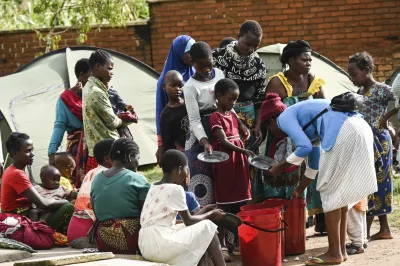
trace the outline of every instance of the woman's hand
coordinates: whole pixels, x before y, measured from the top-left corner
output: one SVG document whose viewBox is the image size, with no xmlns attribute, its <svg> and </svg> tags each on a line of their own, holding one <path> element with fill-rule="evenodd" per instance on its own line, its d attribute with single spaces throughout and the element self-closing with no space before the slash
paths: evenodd
<svg viewBox="0 0 400 266">
<path fill-rule="evenodd" d="M 249 130 L 243 123 L 239 123 L 239 132 L 242 137 L 245 141 L 249 139 L 250 135 L 250 131 Z"/>
<path fill-rule="evenodd" d="M 293 191 L 292 195 L 292 199 L 297 198 L 295 199 L 303 198 L 303 191 L 298 187 Z"/>
<path fill-rule="evenodd" d="M 211 154 L 213 150 L 212 146 L 209 142 L 207 138 L 202 138 L 200 141 L 200 145 L 201 143 L 204 147 L 204 151 L 210 154 Z"/>
<path fill-rule="evenodd" d="M 262 133 L 260 127 L 261 126 L 257 126 L 254 128 L 255 136 L 257 139 L 257 144 L 255 145 L 260 145 L 262 141 Z"/>
<path fill-rule="evenodd" d="M 281 175 L 281 174 L 284 170 L 284 168 L 280 165 L 282 164 L 277 164 L 273 165 L 268 171 L 267 169 L 267 173 L 271 176 L 276 177 Z"/>
<path fill-rule="evenodd" d="M 384 116 L 381 121 L 380 126 L 387 130 L 389 130 L 389 126 L 388 119 L 386 116 Z"/>
<path fill-rule="evenodd" d="M 164 151 L 162 146 L 159 146 L 155 154 L 157 159 L 157 164 L 160 165 L 162 154 L 163 156 Z"/>
<path fill-rule="evenodd" d="M 245 150 L 244 154 L 248 157 L 254 157 L 255 156 L 254 152 L 253 152 L 249 150 Z"/>
</svg>

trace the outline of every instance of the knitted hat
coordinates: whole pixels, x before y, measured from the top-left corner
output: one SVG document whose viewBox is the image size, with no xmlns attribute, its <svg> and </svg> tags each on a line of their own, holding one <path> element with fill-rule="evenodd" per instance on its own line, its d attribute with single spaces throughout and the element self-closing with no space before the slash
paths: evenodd
<svg viewBox="0 0 400 266">
<path fill-rule="evenodd" d="M 270 119 L 274 117 L 278 117 L 283 111 L 287 109 L 287 107 L 281 100 L 280 96 L 276 93 L 267 93 L 266 96 L 265 100 L 262 104 L 260 111 L 261 117 L 261 122 L 263 123 Z"/>
</svg>

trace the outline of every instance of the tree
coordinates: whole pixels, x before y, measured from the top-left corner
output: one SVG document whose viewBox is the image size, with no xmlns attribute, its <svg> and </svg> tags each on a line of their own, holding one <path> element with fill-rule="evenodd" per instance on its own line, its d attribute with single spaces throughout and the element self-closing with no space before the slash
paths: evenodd
<svg viewBox="0 0 400 266">
<path fill-rule="evenodd" d="M 63 33 L 73 29 L 77 31 L 77 43 L 82 44 L 88 39 L 86 33 L 93 29 L 93 25 L 97 25 L 100 31 L 100 24 L 108 24 L 112 26 L 125 26 L 127 22 L 141 19 L 145 19 L 149 17 L 149 10 L 146 0 L 16 0 L 0 1 L 0 30 L 7 30 L 31 29 L 36 31 L 39 39 L 45 42 L 45 53 L 57 49 Z"/>
</svg>

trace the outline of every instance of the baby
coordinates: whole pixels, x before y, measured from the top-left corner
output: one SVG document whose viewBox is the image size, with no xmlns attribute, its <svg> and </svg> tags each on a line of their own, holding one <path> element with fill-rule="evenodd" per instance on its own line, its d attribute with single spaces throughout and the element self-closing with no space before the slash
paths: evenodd
<svg viewBox="0 0 400 266">
<path fill-rule="evenodd" d="M 64 186 L 60 186 L 60 181 L 61 175 L 59 170 L 53 166 L 47 165 L 41 168 L 40 176 L 42 184 L 40 185 L 36 185 L 35 188 L 42 197 L 46 199 L 66 199 L 70 201 L 76 199 L 78 193 L 74 190 L 67 190 Z M 45 221 L 51 216 L 52 212 L 48 210 L 44 210 L 36 208 L 40 217 L 40 221 Z"/>
</svg>

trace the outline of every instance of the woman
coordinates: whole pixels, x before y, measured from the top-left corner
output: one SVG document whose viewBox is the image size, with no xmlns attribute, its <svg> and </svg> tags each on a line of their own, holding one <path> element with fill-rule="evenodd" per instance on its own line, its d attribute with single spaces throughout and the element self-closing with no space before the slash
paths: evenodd
<svg viewBox="0 0 400 266">
<path fill-rule="evenodd" d="M 96 222 L 92 229 L 91 236 L 95 238 L 98 249 L 103 252 L 111 252 L 119 254 L 137 254 L 138 250 L 138 239 L 140 227 L 140 217 L 142 208 L 150 185 L 146 178 L 136 172 L 139 162 L 139 148 L 135 142 L 129 139 L 123 138 L 115 141 L 110 152 L 110 157 L 113 162 L 113 166 L 109 169 L 98 174 L 93 181 L 90 194 L 91 203 L 96 217 Z"/>
<path fill-rule="evenodd" d="M 166 92 L 163 88 L 164 78 L 166 74 L 171 70 L 175 70 L 182 74 L 184 82 L 185 82 L 194 74 L 194 70 L 191 65 L 191 59 L 189 51 L 191 47 L 195 42 L 195 40 L 189 36 L 185 35 L 176 37 L 172 44 L 166 61 L 163 70 L 157 83 L 156 100 L 156 122 L 158 141 L 158 149 L 156 153 L 157 160 L 158 164 L 163 153 L 160 124 L 160 116 L 162 111 L 168 102 L 168 96 Z"/>
<path fill-rule="evenodd" d="M 53 131 L 48 150 L 51 165 L 53 161 L 55 153 L 56 153 L 63 139 L 64 133 L 67 132 L 67 152 L 78 158 L 77 162 L 83 162 L 76 166 L 78 170 L 74 176 L 76 180 L 71 181 L 75 184 L 75 186 L 79 188 L 81 179 L 83 175 L 79 169 L 82 169 L 82 164 L 86 161 L 81 157 L 84 150 L 82 147 L 78 147 L 84 143 L 80 142 L 83 128 L 82 107 L 82 89 L 85 85 L 90 75 L 90 71 L 88 59 L 80 59 L 75 66 L 75 74 L 79 82 L 72 88 L 65 90 L 61 95 L 56 104 L 56 118 Z M 79 149 L 81 153 L 77 153 Z"/>
<path fill-rule="evenodd" d="M 368 125 L 359 113 L 352 113 L 338 112 L 331 109 L 317 119 L 303 132 L 302 128 L 307 124 L 318 114 L 330 105 L 330 100 L 314 99 L 296 104 L 287 108 L 285 104 L 281 102 L 277 94 L 267 96 L 271 99 L 270 108 L 279 111 L 263 117 L 267 129 L 277 137 L 290 137 L 296 146 L 295 151 L 268 171 L 270 176 L 277 177 L 289 167 L 295 165 L 299 166 L 308 156 L 308 163 L 304 179 L 294 191 L 292 195 L 297 198 L 301 198 L 304 191 L 320 171 L 316 189 L 320 192 L 323 210 L 324 210 L 329 242 L 328 251 L 324 254 L 308 261 L 305 265 L 332 264 L 339 264 L 347 259 L 346 247 L 345 243 L 346 239 L 347 212 L 348 208 L 359 202 L 368 195 L 377 190 L 374 166 L 373 144 L 373 135 Z M 321 144 L 317 146 L 319 140 Z"/>
<path fill-rule="evenodd" d="M 324 80 L 310 72 L 312 60 L 311 53 L 311 46 L 304 40 L 290 41 L 283 50 L 280 59 L 282 65 L 283 71 L 269 78 L 269 82 L 267 86 L 267 92 L 273 92 L 278 94 L 286 106 L 290 106 L 300 101 L 315 98 L 325 98 L 322 86 L 326 83 Z M 289 199 L 292 193 L 301 180 L 304 169 L 302 166 L 293 166 L 282 173 L 282 178 L 276 179 L 266 179 L 264 186 L 264 198 L 278 197 Z M 290 138 L 277 138 L 267 131 L 265 155 L 272 158 L 276 157 L 279 160 L 287 157 L 295 148 Z M 315 188 L 317 181 L 313 181 L 307 191 L 307 207 L 309 216 L 316 215 L 316 221 L 315 232 L 322 233 L 326 232 L 320 197 Z M 268 106 L 265 104 L 261 110 L 262 114 L 270 111 Z"/>
<path fill-rule="evenodd" d="M 74 206 L 64 199 L 60 200 L 48 199 L 43 198 L 36 190 L 31 183 L 28 176 L 25 171 L 26 166 L 32 165 L 34 156 L 33 151 L 33 143 L 29 136 L 23 133 L 12 133 L 6 141 L 7 150 L 12 159 L 12 165 L 6 169 L 2 177 L 1 198 L 1 211 L 4 213 L 12 213 L 27 217 L 31 220 L 35 222 L 39 221 L 39 212 L 36 208 L 54 212 L 47 220 L 47 224 L 59 233 L 66 234 L 69 222 L 73 212 Z"/>
<path fill-rule="evenodd" d="M 240 95 L 234 109 L 240 119 L 246 127 L 250 129 L 251 133 L 250 137 L 245 144 L 246 148 L 254 151 L 258 154 L 258 147 L 261 142 L 260 117 L 260 107 L 265 97 L 266 81 L 266 67 L 263 61 L 258 56 L 256 52 L 262 40 L 262 29 L 258 22 L 252 20 L 248 20 L 241 25 L 238 36 L 238 41 L 231 42 L 224 48 L 214 50 L 213 55 L 215 66 L 223 71 L 226 77 L 235 81 L 239 87 Z M 262 190 L 261 172 L 250 166 L 250 174 L 252 182 L 252 197 L 254 202 L 263 201 Z"/>
<path fill-rule="evenodd" d="M 374 143 L 375 159 L 376 175 L 378 186 L 378 192 L 373 195 L 369 201 L 369 206 L 374 208 L 367 213 L 367 237 L 370 238 L 370 227 L 375 216 L 379 216 L 380 230 L 377 234 L 371 236 L 371 240 L 388 239 L 393 239 L 390 229 L 387 214 L 392 213 L 392 198 L 393 192 L 392 181 L 393 177 L 392 168 L 392 161 L 393 157 L 392 150 L 392 144 L 389 131 L 382 127 L 381 121 L 387 110 L 389 101 L 394 101 L 395 97 L 390 87 L 382 83 L 379 83 L 374 80 L 372 73 L 374 65 L 372 57 L 367 52 L 354 54 L 349 60 L 348 71 L 354 84 L 361 88 L 357 93 L 366 96 L 365 109 L 361 111 L 365 119 L 371 127 L 374 134 Z"/>
</svg>

